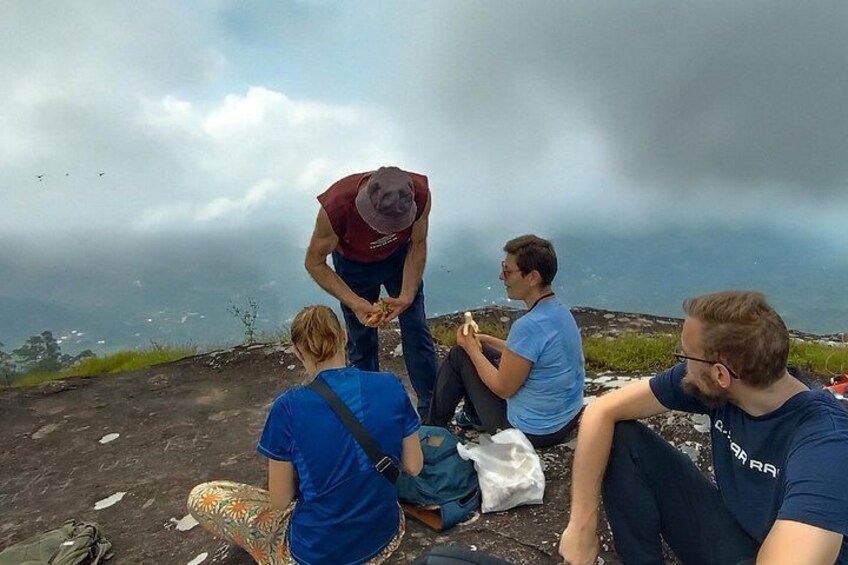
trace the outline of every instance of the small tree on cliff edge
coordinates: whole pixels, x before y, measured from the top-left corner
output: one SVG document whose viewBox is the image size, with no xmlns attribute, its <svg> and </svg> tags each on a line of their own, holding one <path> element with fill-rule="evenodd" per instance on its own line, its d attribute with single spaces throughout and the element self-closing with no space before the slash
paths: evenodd
<svg viewBox="0 0 848 565">
<path fill-rule="evenodd" d="M 241 308 L 232 303 L 227 309 L 230 313 L 241 322 L 244 330 L 245 339 L 245 343 L 249 345 L 256 343 L 256 324 L 258 312 L 258 302 L 251 298 L 247 298 L 247 307 Z"/>
<path fill-rule="evenodd" d="M 24 372 L 54 372 L 61 369 L 61 361 L 60 363 L 61 351 L 60 346 L 50 331 L 45 331 L 40 334 L 29 337 L 23 345 L 13 351 L 13 355 L 19 360 Z"/>
<path fill-rule="evenodd" d="M 11 353 L 19 360 L 24 373 L 41 373 L 56 372 L 71 366 L 83 358 L 95 356 L 91 350 L 86 350 L 75 356 L 62 353 L 60 345 L 53 336 L 51 331 L 45 331 L 38 335 L 29 337 L 23 345 Z"/>
</svg>

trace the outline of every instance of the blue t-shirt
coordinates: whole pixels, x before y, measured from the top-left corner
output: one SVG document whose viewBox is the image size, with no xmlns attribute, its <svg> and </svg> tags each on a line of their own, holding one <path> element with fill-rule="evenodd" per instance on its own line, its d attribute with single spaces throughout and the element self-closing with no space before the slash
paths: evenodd
<svg viewBox="0 0 848 565">
<path fill-rule="evenodd" d="M 558 431 L 570 421 L 582 408 L 585 375 L 581 336 L 573 316 L 567 307 L 555 298 L 544 300 L 514 322 L 508 334 L 506 346 L 512 352 L 532 362 L 533 366 L 525 382 L 513 396 L 507 399 L 507 418 L 511 425 L 526 433 L 537 435 L 544 435 Z"/>
<path fill-rule="evenodd" d="M 845 485 L 845 469 L 848 462 L 848 411 L 826 390 L 813 390 L 802 392 L 792 397 L 776 410 L 761 416 L 750 416 L 734 404 L 726 403 L 721 407 L 710 409 L 681 389 L 681 381 L 687 371 L 684 363 L 651 378 L 650 385 L 656 397 L 666 408 L 709 415 L 711 422 L 711 443 L 716 480 L 724 503 L 745 531 L 762 544 L 776 519 L 796 521 L 848 536 L 848 489 Z M 844 537 L 837 564 L 848 565 L 848 543 Z"/>
<path fill-rule="evenodd" d="M 364 563 L 378 554 L 397 535 L 400 516 L 396 488 L 377 472 L 365 452 L 325 401 L 317 393 L 306 387 L 296 387 L 279 396 L 273 404 L 257 448 L 260 453 L 274 460 L 291 461 L 298 474 L 297 500 L 288 533 L 292 555 L 298 563 L 338 565 Z M 394 374 L 367 372 L 349 367 L 322 371 L 316 378 L 322 379 L 344 402 L 388 456 L 397 464 L 400 460 L 403 439 L 419 429 L 419 419 L 399 379 Z"/>
</svg>

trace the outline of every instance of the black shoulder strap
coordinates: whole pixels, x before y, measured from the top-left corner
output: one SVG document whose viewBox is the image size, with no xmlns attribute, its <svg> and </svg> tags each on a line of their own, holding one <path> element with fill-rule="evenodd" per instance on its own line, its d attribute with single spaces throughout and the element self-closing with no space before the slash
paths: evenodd
<svg viewBox="0 0 848 565">
<path fill-rule="evenodd" d="M 322 380 L 315 379 L 307 386 L 323 398 L 328 404 L 364 450 L 379 473 L 391 483 L 395 483 L 399 475 L 399 469 L 383 452 L 373 438 L 334 391 Z"/>
</svg>

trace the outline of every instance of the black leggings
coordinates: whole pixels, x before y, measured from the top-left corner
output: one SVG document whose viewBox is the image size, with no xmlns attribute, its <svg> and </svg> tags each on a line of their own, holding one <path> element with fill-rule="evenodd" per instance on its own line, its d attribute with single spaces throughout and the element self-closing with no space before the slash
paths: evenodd
<svg viewBox="0 0 848 565">
<path fill-rule="evenodd" d="M 477 416 L 486 432 L 493 434 L 499 430 L 513 428 L 506 417 L 506 401 L 492 392 L 480 378 L 469 356 L 460 346 L 454 346 L 439 367 L 427 424 L 444 427 L 450 422 L 460 401 L 464 399 L 466 413 Z M 559 430 L 550 434 L 540 435 L 525 434 L 536 449 L 559 444 L 578 424 L 580 413 Z M 482 352 L 493 365 L 498 366 L 500 361 L 500 352 L 485 345 Z"/>
</svg>

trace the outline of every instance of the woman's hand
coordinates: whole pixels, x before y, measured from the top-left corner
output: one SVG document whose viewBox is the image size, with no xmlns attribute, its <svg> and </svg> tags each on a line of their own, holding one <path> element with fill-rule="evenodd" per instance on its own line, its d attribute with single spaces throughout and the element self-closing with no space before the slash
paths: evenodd
<svg viewBox="0 0 848 565">
<path fill-rule="evenodd" d="M 456 334 L 456 341 L 457 345 L 463 348 L 466 352 L 470 350 L 469 349 L 470 344 L 474 342 L 474 339 L 470 333 L 467 336 L 463 331 L 464 324 L 463 326 L 462 324 L 457 327 Z"/>
<path fill-rule="evenodd" d="M 464 324 L 457 327 L 456 338 L 457 345 L 463 348 L 468 354 L 472 351 L 479 351 L 483 349 L 480 341 L 478 341 L 473 332 L 469 331 L 467 335 L 463 332 Z"/>
</svg>

